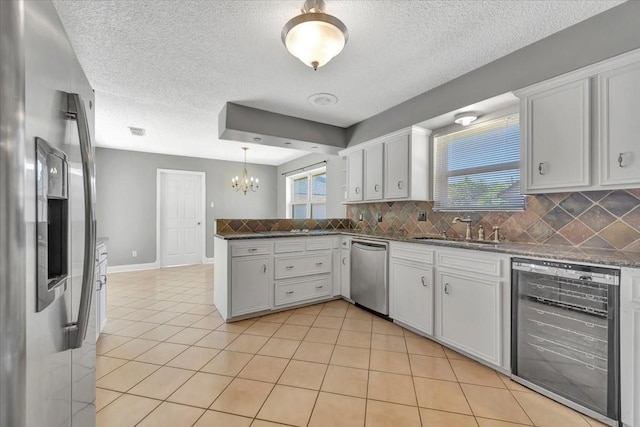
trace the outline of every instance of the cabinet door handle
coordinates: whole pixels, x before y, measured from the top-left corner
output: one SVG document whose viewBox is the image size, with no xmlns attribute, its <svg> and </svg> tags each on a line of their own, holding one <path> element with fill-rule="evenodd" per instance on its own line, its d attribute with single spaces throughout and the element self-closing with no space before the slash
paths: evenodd
<svg viewBox="0 0 640 427">
<path fill-rule="evenodd" d="M 263 273 L 266 273 L 267 272 L 267 268 L 266 264 L 263 264 Z"/>
<path fill-rule="evenodd" d="M 449 283 L 445 283 L 444 289 L 444 293 L 446 294 L 450 294 L 449 289 Z"/>
<path fill-rule="evenodd" d="M 96 291 L 100 291 L 102 288 L 103 283 L 102 282 L 101 280 L 96 280 L 96 282 L 98 285 L 96 289 Z"/>
<path fill-rule="evenodd" d="M 544 171 L 543 169 L 544 163 L 542 162 L 540 162 L 538 166 L 538 169 L 539 175 L 544 175 Z"/>
<path fill-rule="evenodd" d="M 106 275 L 102 275 L 103 285 L 106 285 L 108 281 L 108 279 Z"/>
<path fill-rule="evenodd" d="M 397 185 L 398 189 L 403 189 L 403 181 L 398 181 Z"/>
<path fill-rule="evenodd" d="M 377 192 L 379 191 L 379 186 L 380 185 L 376 184 L 374 186 L 374 191 Z"/>
<path fill-rule="evenodd" d="M 248 252 L 256 252 L 257 250 L 257 248 L 250 248 L 249 247 Z"/>
<path fill-rule="evenodd" d="M 293 291 L 287 291 L 286 294 L 289 295 L 293 294 L 295 292 Z"/>
<path fill-rule="evenodd" d="M 619 167 L 624 167 L 623 164 L 623 154 L 625 153 L 619 153 L 619 155 L 617 159 L 618 163 L 619 163 Z"/>
<path fill-rule="evenodd" d="M 294 268 L 294 267 L 293 265 L 290 265 L 285 267 L 287 270 L 290 270 Z"/>
<path fill-rule="evenodd" d="M 325 286 L 321 285 L 320 286 L 316 286 L 316 289 L 321 289 Z"/>
<path fill-rule="evenodd" d="M 355 187 L 355 194 L 360 194 L 360 187 Z"/>
<path fill-rule="evenodd" d="M 345 265 L 346 265 L 346 259 L 344 256 L 342 259 L 342 264 Z"/>
<path fill-rule="evenodd" d="M 322 266 L 323 264 L 323 262 L 316 262 L 316 264 L 314 265 L 318 266 Z"/>
<path fill-rule="evenodd" d="M 421 279 L 422 286 L 427 287 L 426 280 L 424 276 L 422 276 Z"/>
</svg>

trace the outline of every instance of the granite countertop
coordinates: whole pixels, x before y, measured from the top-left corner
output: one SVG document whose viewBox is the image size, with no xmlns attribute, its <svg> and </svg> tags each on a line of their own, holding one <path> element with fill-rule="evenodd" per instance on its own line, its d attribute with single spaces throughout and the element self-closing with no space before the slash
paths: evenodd
<svg viewBox="0 0 640 427">
<path fill-rule="evenodd" d="M 264 232 L 258 233 L 234 233 L 216 234 L 217 237 L 229 240 L 240 240 L 266 238 L 315 236 L 322 235 L 346 235 L 373 238 L 391 241 L 396 241 L 435 246 L 478 250 L 519 256 L 558 259 L 568 261 L 589 263 L 623 267 L 640 268 L 640 252 L 633 252 L 599 249 L 586 249 L 570 247 L 539 244 L 529 244 L 508 242 L 494 243 L 489 241 L 479 242 L 459 240 L 445 240 L 438 236 L 420 236 L 428 239 L 418 239 L 414 236 L 410 237 L 406 235 L 371 233 L 354 230 L 312 230 L 308 232 L 299 232 L 295 233 L 287 231 Z"/>
</svg>

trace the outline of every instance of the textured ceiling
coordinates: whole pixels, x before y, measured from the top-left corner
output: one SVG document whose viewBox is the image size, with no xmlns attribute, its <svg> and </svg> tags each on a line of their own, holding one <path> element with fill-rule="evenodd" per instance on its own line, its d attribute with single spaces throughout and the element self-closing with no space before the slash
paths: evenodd
<svg viewBox="0 0 640 427">
<path fill-rule="evenodd" d="M 349 30 L 349 40 L 344 51 L 327 65 L 315 72 L 288 53 L 280 40 L 281 29 L 288 20 L 298 14 L 303 1 L 180 1 L 156 0 L 122 1 L 53 0 L 88 77 L 96 92 L 97 146 L 231 160 L 242 160 L 241 144 L 217 139 L 217 115 L 227 101 L 339 126 L 347 127 L 507 54 L 616 5 L 623 1 L 534 1 L 380 1 L 326 1 L 326 11 L 342 20 Z M 306 153 L 300 151 L 256 145 L 249 152 L 248 162 L 278 165 Z M 337 105 L 321 107 L 309 104 L 306 97 L 317 92 L 332 92 L 340 99 Z M 142 138 L 129 136 L 127 125 L 147 129 L 147 136 Z"/>
</svg>

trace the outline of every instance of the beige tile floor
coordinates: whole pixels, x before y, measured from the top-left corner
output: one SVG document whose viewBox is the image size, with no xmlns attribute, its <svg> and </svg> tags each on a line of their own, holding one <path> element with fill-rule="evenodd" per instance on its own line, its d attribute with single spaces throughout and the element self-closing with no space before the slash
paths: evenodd
<svg viewBox="0 0 640 427">
<path fill-rule="evenodd" d="M 378 427 L 461 426 L 501 427 L 523 425 L 550 426 L 594 426 L 598 423 L 517 384 L 497 372 L 440 345 L 340 300 L 233 323 L 224 323 L 212 303 L 213 266 L 192 266 L 109 275 L 108 324 L 97 345 L 97 427 L 151 426 L 156 427 L 273 427 L 280 426 L 341 427 Z"/>
</svg>

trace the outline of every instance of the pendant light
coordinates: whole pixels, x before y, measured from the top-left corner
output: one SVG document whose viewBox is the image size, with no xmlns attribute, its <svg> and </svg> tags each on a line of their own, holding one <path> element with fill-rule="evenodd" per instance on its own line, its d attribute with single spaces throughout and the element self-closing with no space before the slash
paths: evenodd
<svg viewBox="0 0 640 427">
<path fill-rule="evenodd" d="M 289 20 L 285 25 L 281 33 L 282 41 L 290 53 L 315 70 L 323 66 L 342 51 L 348 39 L 348 32 L 346 26 L 334 16 L 324 13 L 325 5 L 324 0 L 306 0 L 301 10 L 302 14 Z"/>
<path fill-rule="evenodd" d="M 238 191 L 242 191 L 246 196 L 247 192 L 255 192 L 259 187 L 259 179 L 254 179 L 254 177 L 249 177 L 246 165 L 247 161 L 246 160 L 247 152 L 249 149 L 249 147 L 241 147 L 244 151 L 244 168 L 242 173 L 242 177 L 236 176 L 232 179 L 232 188 Z"/>
</svg>

